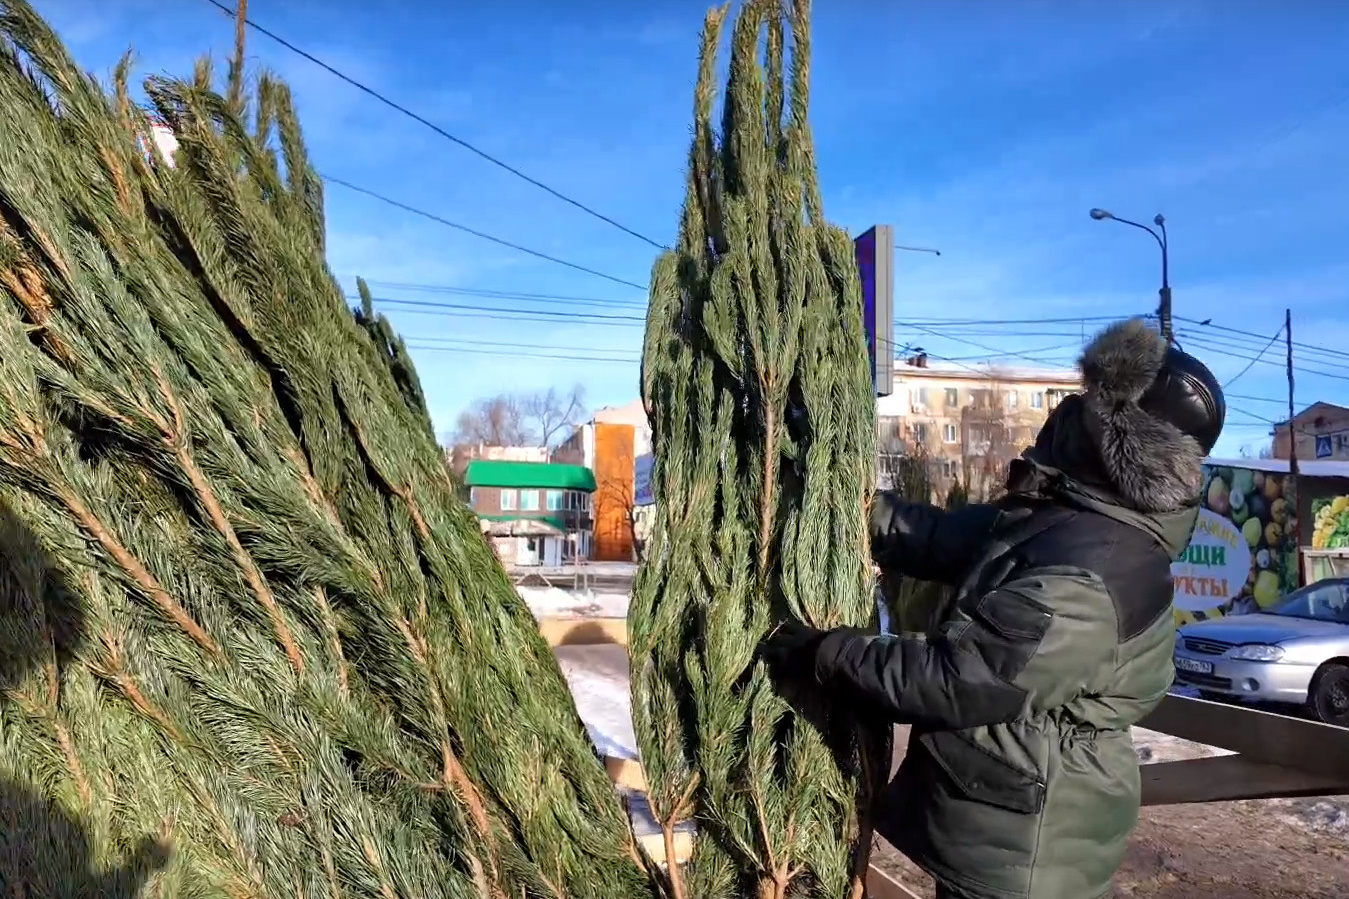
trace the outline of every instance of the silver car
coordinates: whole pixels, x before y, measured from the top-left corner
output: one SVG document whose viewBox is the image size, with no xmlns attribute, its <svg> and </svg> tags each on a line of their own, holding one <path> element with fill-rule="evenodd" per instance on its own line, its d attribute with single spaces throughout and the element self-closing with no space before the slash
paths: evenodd
<svg viewBox="0 0 1349 899">
<path fill-rule="evenodd" d="M 1180 626 L 1174 656 L 1176 683 L 1197 688 L 1204 698 L 1304 705 L 1322 722 L 1349 727 L 1349 578 L 1334 578 L 1317 582 L 1285 596 L 1277 605 L 1258 613 L 1235 615 Z"/>
</svg>

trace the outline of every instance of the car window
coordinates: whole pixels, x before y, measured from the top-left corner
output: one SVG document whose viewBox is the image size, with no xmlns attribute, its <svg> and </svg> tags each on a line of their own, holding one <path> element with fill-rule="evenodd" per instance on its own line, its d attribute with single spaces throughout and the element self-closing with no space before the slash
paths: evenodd
<svg viewBox="0 0 1349 899">
<path fill-rule="evenodd" d="M 1276 614 L 1293 617 L 1349 624 L 1349 590 L 1342 581 L 1330 581 L 1309 586 L 1290 595 L 1285 602 L 1275 609 Z"/>
</svg>

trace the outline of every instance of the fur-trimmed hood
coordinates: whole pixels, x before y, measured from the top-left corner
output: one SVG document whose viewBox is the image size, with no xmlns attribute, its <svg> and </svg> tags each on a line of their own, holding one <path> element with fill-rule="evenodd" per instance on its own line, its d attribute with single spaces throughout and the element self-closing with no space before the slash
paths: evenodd
<svg viewBox="0 0 1349 899">
<path fill-rule="evenodd" d="M 1170 512 L 1197 504 L 1202 482 L 1201 466 L 1205 454 L 1199 443 L 1171 423 L 1146 412 L 1138 403 L 1163 369 L 1168 343 L 1138 318 L 1108 326 L 1087 345 L 1079 361 L 1084 393 L 1067 399 L 1056 408 L 1027 455 L 1030 460 L 1059 470 L 1089 485 L 1108 489 L 1129 507 L 1144 513 Z"/>
</svg>

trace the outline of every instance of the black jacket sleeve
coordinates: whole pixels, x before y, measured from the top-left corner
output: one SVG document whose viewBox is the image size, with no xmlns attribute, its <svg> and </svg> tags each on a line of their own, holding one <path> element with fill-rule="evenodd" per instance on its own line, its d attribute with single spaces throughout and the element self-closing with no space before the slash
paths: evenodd
<svg viewBox="0 0 1349 899">
<path fill-rule="evenodd" d="M 964 729 L 1014 720 L 1026 711 L 1055 709 L 1110 676 L 1117 645 L 1117 626 L 1113 603 L 1099 578 L 1085 570 L 1064 566 L 1035 569 L 966 604 L 953 607 L 935 635 L 876 636 L 848 628 L 831 631 L 820 640 L 815 655 L 815 674 L 820 683 L 836 686 L 896 723 L 914 723 L 944 729 Z"/>
<path fill-rule="evenodd" d="M 874 497 L 869 522 L 872 558 L 883 570 L 918 579 L 956 585 L 962 580 L 1000 514 L 994 506 L 975 504 L 950 512 L 933 505 L 909 502 L 890 492 L 878 492 Z"/>
</svg>

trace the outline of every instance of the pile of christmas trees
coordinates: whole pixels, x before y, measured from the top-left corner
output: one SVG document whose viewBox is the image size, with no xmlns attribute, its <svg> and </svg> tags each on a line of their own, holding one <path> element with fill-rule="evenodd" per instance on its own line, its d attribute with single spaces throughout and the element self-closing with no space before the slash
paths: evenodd
<svg viewBox="0 0 1349 899">
<path fill-rule="evenodd" d="M 762 637 L 788 617 L 824 627 L 873 619 L 863 514 L 874 474 L 874 422 L 855 267 L 847 235 L 824 222 L 808 123 L 808 2 L 747 0 L 736 23 L 721 127 L 711 125 L 716 51 L 727 9 L 709 14 L 702 48 L 688 186 L 677 247 L 655 265 L 642 381 L 655 432 L 658 523 L 631 613 L 635 716 L 654 809 L 667 833 L 692 820 L 700 834 L 687 869 L 666 872 L 644 855 L 584 732 L 552 655 L 454 489 L 401 342 L 367 300 L 353 316 L 324 260 L 322 194 L 284 85 L 263 76 L 246 97 L 236 67 L 224 96 L 203 64 L 190 81 L 150 79 L 145 93 L 179 142 L 172 167 L 148 148 L 149 121 L 129 95 L 126 63 L 107 90 L 77 68 L 56 36 L 24 1 L 0 0 L 0 659 L 0 894 L 29 896 L 613 898 L 859 897 L 870 844 L 869 803 L 890 762 L 885 736 L 773 681 L 756 655 Z"/>
<path fill-rule="evenodd" d="M 590 747 L 552 655 L 454 490 L 409 378 L 398 374 L 396 343 L 376 319 L 355 320 L 323 258 L 321 193 L 284 86 L 262 78 L 246 109 L 213 91 L 207 66 L 189 82 L 151 79 L 146 93 L 180 142 L 172 168 L 145 155 L 150 123 L 128 95 L 126 65 L 107 91 L 76 67 L 58 39 L 25 2 L 0 1 L 0 671 L 0 893 L 18 896 L 155 896 L 635 897 L 652 895 L 621 807 Z"/>
</svg>

